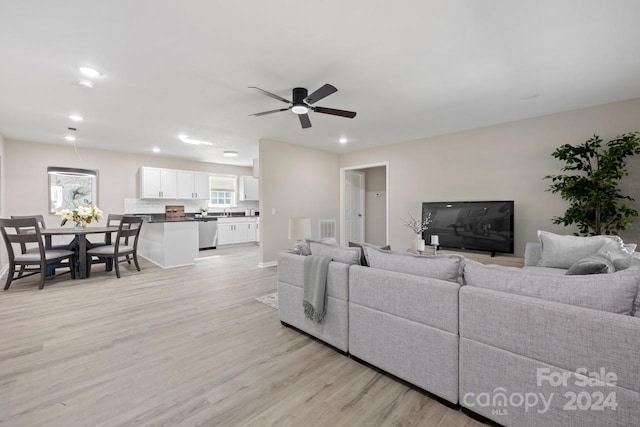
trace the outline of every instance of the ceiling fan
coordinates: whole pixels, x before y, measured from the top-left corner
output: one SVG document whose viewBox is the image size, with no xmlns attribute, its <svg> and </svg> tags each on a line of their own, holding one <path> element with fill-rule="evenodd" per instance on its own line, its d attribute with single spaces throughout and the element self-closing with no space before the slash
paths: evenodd
<svg viewBox="0 0 640 427">
<path fill-rule="evenodd" d="M 349 118 L 355 118 L 356 112 L 341 110 L 330 108 L 315 106 L 310 105 L 336 92 L 338 89 L 330 84 L 325 84 L 310 95 L 308 95 L 307 89 L 298 87 L 292 90 L 292 102 L 286 99 L 257 87 L 248 87 L 257 90 L 265 95 L 291 105 L 287 108 L 273 110 L 252 114 L 249 116 L 256 117 L 284 111 L 290 110 L 299 117 L 300 122 L 303 129 L 310 128 L 311 124 L 308 114 L 310 110 L 315 112 Z"/>
</svg>

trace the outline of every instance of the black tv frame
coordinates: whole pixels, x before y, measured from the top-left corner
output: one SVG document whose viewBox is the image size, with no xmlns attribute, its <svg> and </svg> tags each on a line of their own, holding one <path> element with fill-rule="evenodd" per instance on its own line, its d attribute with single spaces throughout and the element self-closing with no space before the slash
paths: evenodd
<svg viewBox="0 0 640 427">
<path fill-rule="evenodd" d="M 434 212 L 438 209 L 446 209 L 450 207 L 466 208 L 471 209 L 476 206 L 490 204 L 509 204 L 509 222 L 510 234 L 506 241 L 508 248 L 498 248 L 491 244 L 491 235 L 492 229 L 491 224 L 474 224 L 473 230 L 468 230 L 458 231 L 456 227 L 463 227 L 470 224 L 459 225 L 453 224 L 449 225 L 454 229 L 446 233 L 438 232 L 438 229 L 433 229 L 433 222 L 429 227 L 422 235 L 426 243 L 429 244 L 432 235 L 438 235 L 441 241 L 439 247 L 447 249 L 451 249 L 484 252 L 490 252 L 492 257 L 497 253 L 514 254 L 514 243 L 515 225 L 514 220 L 515 204 L 513 200 L 481 200 L 479 201 L 456 201 L 434 202 L 422 202 L 422 220 L 424 220 L 427 210 Z M 457 245 L 451 245 L 449 241 L 442 242 L 442 236 L 452 235 L 454 234 L 460 238 L 461 244 Z M 486 245 L 476 244 L 486 237 Z M 434 213 L 432 213 L 432 221 L 434 218 Z M 485 215 L 473 215 L 479 217 Z M 473 213 L 471 210 L 467 213 Z"/>
</svg>

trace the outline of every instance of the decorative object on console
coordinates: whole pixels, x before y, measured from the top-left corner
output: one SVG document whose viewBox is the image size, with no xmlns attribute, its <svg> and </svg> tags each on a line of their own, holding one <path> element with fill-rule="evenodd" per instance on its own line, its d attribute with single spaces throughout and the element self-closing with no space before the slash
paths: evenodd
<svg viewBox="0 0 640 427">
<path fill-rule="evenodd" d="M 400 218 L 404 225 L 410 228 L 416 234 L 415 245 L 415 249 L 420 253 L 424 252 L 425 246 L 425 242 L 423 238 L 423 234 L 429 228 L 429 224 L 432 222 L 431 217 L 431 213 L 423 217 L 422 222 L 413 217 L 411 213 L 408 213 L 410 220 L 405 220 Z"/>
<path fill-rule="evenodd" d="M 576 146 L 565 144 L 555 150 L 551 155 L 567 164 L 561 170 L 563 171 L 577 172 L 572 174 L 548 175 L 543 179 L 552 179 L 548 192 L 559 193 L 562 198 L 571 204 L 562 216 L 552 218 L 555 224 L 571 225 L 575 224 L 582 235 L 592 235 L 609 234 L 630 228 L 635 217 L 639 215 L 638 211 L 627 206 L 624 201 L 631 201 L 635 199 L 621 193 L 620 180 L 629 174 L 625 158 L 640 153 L 640 132 L 632 132 L 627 134 L 623 134 L 610 141 L 603 147 L 603 141 L 599 136 L 595 135 L 584 143 Z"/>
<path fill-rule="evenodd" d="M 435 256 L 437 252 L 437 248 L 439 244 L 439 239 L 438 235 L 431 235 L 431 239 L 430 244 L 433 248 L 433 253 Z"/>
</svg>

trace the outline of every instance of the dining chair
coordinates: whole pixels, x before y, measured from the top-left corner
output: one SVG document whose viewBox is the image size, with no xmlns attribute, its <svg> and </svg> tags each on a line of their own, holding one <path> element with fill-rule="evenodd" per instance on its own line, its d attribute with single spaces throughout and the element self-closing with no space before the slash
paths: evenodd
<svg viewBox="0 0 640 427">
<path fill-rule="evenodd" d="M 12 215 L 11 219 L 31 218 L 35 218 L 41 230 L 47 229 L 43 215 Z M 75 239 L 70 242 L 65 244 L 52 245 L 49 249 L 60 250 L 66 250 L 75 251 L 77 240 Z M 39 248 L 36 246 L 28 246 L 25 242 L 20 244 L 22 254 L 29 253 L 35 253 L 39 252 Z M 31 270 L 26 265 L 21 265 L 18 277 L 21 277 L 25 271 Z M 54 267 L 60 267 L 65 268 L 70 266 L 66 263 L 60 263 Z M 19 228 L 17 231 L 18 234 L 23 231 Z"/>
<path fill-rule="evenodd" d="M 75 254 L 72 250 L 58 249 L 45 249 L 40 226 L 37 219 L 33 217 L 9 219 L 5 218 L 0 219 L 0 232 L 5 242 L 9 261 L 9 269 L 4 290 L 8 290 L 13 280 L 31 276 L 35 274 L 40 274 L 39 289 L 43 289 L 46 276 L 46 266 L 59 264 L 63 260 L 68 259 L 71 277 L 75 279 L 75 272 L 73 267 L 75 263 Z M 23 269 L 15 278 L 16 266 L 35 266 L 29 269 L 30 273 L 25 275 Z M 37 244 L 37 251 L 30 249 L 26 252 L 21 251 L 28 244 Z M 14 243 L 21 246 L 20 253 L 16 253 L 13 247 Z"/>
<path fill-rule="evenodd" d="M 46 229 L 46 224 L 43 215 L 12 215 L 11 217 L 12 219 L 31 218 L 35 218 L 41 230 Z M 50 249 L 56 249 L 73 250 L 75 245 L 75 241 L 65 244 L 53 245 Z M 21 245 L 21 249 L 23 250 L 23 253 L 30 251 L 37 251 L 36 247 L 31 248 L 27 248 L 26 245 Z"/>
<path fill-rule="evenodd" d="M 121 257 L 125 257 L 124 262 L 130 255 L 133 260 L 137 270 L 140 271 L 137 255 L 137 250 L 138 240 L 143 220 L 139 217 L 123 215 L 119 222 L 118 229 L 115 240 L 112 244 L 95 247 L 88 250 L 86 255 L 107 261 L 107 272 L 109 269 L 109 260 L 112 262 L 115 269 L 117 278 L 120 278 L 119 264 Z M 94 262 L 87 262 L 87 275 L 90 275 L 91 266 Z M 129 239 L 134 239 L 131 245 Z"/>
<path fill-rule="evenodd" d="M 119 225 L 124 215 L 122 214 L 108 214 L 106 222 L 106 227 L 114 227 Z M 87 248 L 89 249 L 110 244 L 111 236 L 105 233 L 105 235 L 102 242 L 97 242 L 87 241 Z M 107 271 L 111 271 L 112 262 L 108 262 L 107 258 L 100 258 L 92 256 L 89 256 L 87 261 L 93 264 L 106 263 L 107 265 Z M 131 254 L 126 255 L 126 261 L 131 264 Z M 124 245 L 128 245 L 129 238 L 127 236 L 124 241 Z"/>
</svg>

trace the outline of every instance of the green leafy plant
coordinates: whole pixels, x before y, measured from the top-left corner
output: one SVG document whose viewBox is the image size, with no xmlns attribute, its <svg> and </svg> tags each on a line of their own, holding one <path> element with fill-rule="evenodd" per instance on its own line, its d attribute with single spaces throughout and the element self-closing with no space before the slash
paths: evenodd
<svg viewBox="0 0 640 427">
<path fill-rule="evenodd" d="M 635 217 L 639 215 L 638 211 L 626 205 L 624 201 L 634 201 L 630 196 L 622 194 L 619 185 L 622 178 L 629 174 L 625 158 L 640 153 L 640 134 L 636 132 L 623 134 L 604 144 L 602 139 L 595 135 L 582 144 L 574 146 L 566 144 L 556 149 L 551 155 L 567 164 L 560 170 L 571 173 L 556 175 L 550 175 L 543 177 L 552 181 L 548 191 L 557 193 L 571 204 L 563 215 L 552 219 L 555 224 L 571 225 L 575 224 L 582 235 L 614 234 L 631 226 Z"/>
</svg>

